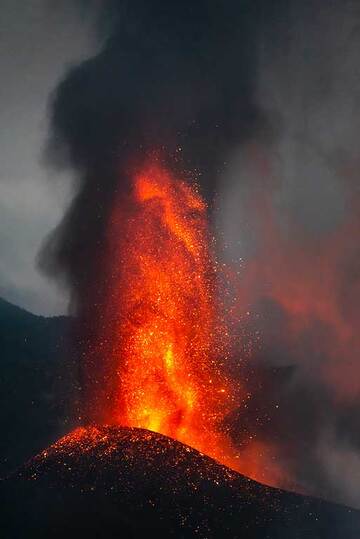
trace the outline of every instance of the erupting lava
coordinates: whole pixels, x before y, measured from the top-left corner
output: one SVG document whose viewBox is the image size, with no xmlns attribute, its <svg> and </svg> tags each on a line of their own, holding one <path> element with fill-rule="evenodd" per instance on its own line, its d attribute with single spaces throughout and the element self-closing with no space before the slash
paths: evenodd
<svg viewBox="0 0 360 539">
<path fill-rule="evenodd" d="M 105 320 L 111 320 L 101 344 L 110 356 L 109 360 L 116 369 L 116 382 L 112 384 L 113 398 L 111 421 L 125 426 L 145 428 L 172 437 L 197 449 L 230 466 L 236 466 L 237 461 L 222 425 L 223 419 L 234 405 L 233 389 L 222 372 L 222 363 L 226 357 L 227 330 L 220 317 L 215 293 L 217 265 L 210 248 L 211 243 L 206 218 L 206 206 L 196 188 L 176 179 L 157 163 L 151 163 L 134 177 L 130 194 L 125 201 L 123 196 L 115 205 L 110 224 L 109 257 L 111 287 L 106 301 Z"/>
</svg>

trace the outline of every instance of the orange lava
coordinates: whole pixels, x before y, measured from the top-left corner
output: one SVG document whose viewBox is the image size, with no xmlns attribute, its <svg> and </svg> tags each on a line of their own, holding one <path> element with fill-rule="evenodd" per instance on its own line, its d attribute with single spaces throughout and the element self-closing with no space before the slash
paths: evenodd
<svg viewBox="0 0 360 539">
<path fill-rule="evenodd" d="M 105 311 L 105 320 L 113 321 L 107 325 L 107 335 L 103 340 L 111 357 L 110 362 L 116 366 L 116 382 L 113 386 L 113 404 L 109 414 L 111 421 L 125 426 L 145 428 L 169 436 L 189 445 L 227 465 L 238 468 L 239 464 L 223 426 L 224 418 L 235 405 L 234 389 L 223 373 L 223 363 L 226 359 L 227 329 L 217 313 L 221 311 L 216 299 L 216 275 L 218 267 L 210 249 L 211 243 L 207 224 L 206 205 L 195 187 L 174 178 L 172 174 L 155 162 L 148 165 L 134 177 L 129 199 L 120 196 L 111 218 L 109 249 L 111 284 Z"/>
</svg>

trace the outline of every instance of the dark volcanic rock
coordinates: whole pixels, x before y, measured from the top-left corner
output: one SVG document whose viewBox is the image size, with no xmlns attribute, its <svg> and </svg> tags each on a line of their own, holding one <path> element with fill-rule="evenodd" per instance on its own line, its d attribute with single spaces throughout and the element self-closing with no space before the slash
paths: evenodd
<svg viewBox="0 0 360 539">
<path fill-rule="evenodd" d="M 35 457 L 1 485 L 2 521 L 2 537 L 17 538 L 44 537 L 177 537 L 287 539 L 353 539 L 360 538 L 360 514 L 354 510 L 261 485 L 219 464 L 197 451 L 169 438 L 146 430 L 117 427 L 88 427 L 77 429 Z"/>
</svg>

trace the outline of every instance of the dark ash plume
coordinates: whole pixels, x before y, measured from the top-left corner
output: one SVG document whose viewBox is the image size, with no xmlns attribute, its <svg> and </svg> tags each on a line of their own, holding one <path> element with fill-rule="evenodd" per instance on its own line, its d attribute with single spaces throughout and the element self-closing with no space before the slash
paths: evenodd
<svg viewBox="0 0 360 539">
<path fill-rule="evenodd" d="M 75 197 L 60 226 L 54 231 L 42 253 L 42 267 L 50 274 L 66 282 L 72 295 L 72 308 L 78 317 L 77 340 L 80 354 L 86 356 L 92 340 L 103 323 L 101 304 L 107 289 L 104 249 L 107 220 L 115 191 L 127 191 L 129 171 L 151 152 L 160 151 L 171 167 L 186 175 L 186 170 L 197 171 L 204 189 L 210 199 L 230 148 L 255 135 L 269 137 L 269 128 L 260 110 L 253 102 L 256 70 L 256 45 L 259 29 L 269 9 L 266 1 L 231 1 L 224 5 L 219 1 L 180 2 L 144 1 L 104 2 L 100 16 L 108 32 L 99 54 L 72 69 L 57 88 L 51 112 L 52 135 L 49 145 L 49 157 L 56 164 L 66 164 L 77 170 L 78 182 Z M 84 380 L 83 385 L 104 386 L 105 375 L 94 376 L 95 369 L 87 368 L 83 372 L 91 372 L 92 380 Z M 106 26 L 106 20 L 111 20 L 112 25 Z"/>
<path fill-rule="evenodd" d="M 248 309 L 257 316 L 245 323 L 244 336 L 261 331 L 264 346 L 247 357 L 243 338 L 239 355 L 242 359 L 232 374 L 246 380 L 252 397 L 246 410 L 229 419 L 240 448 L 250 436 L 275 447 L 276 458 L 295 482 L 309 491 L 358 505 L 360 480 L 354 480 L 350 488 L 333 470 L 335 465 L 352 477 L 345 464 L 350 459 L 358 474 L 360 443 L 357 426 L 360 407 L 360 397 L 354 390 L 347 401 L 339 392 L 335 379 L 359 379 L 358 359 L 350 352 L 345 370 L 340 360 L 359 339 L 341 349 L 337 332 L 339 320 L 353 330 L 358 322 L 359 289 L 355 258 L 356 244 L 353 228 L 344 226 L 346 239 L 341 265 L 319 248 L 347 216 L 358 182 L 357 163 L 359 132 L 353 111 L 358 107 L 357 67 L 360 19 L 355 1 L 322 2 L 252 0 L 198 1 L 129 0 L 101 2 L 99 10 L 99 28 L 103 41 L 99 54 L 70 70 L 56 91 L 51 114 L 51 137 L 48 154 L 54 164 L 71 166 L 77 173 L 76 195 L 59 228 L 54 231 L 42 253 L 42 266 L 50 274 L 66 282 L 72 294 L 72 310 L 77 314 L 76 347 L 85 368 L 81 387 L 86 392 L 105 384 L 106 374 L 88 366 L 87 352 L 104 321 L 102 314 L 102 299 L 108 287 L 104 252 L 107 222 L 115 191 L 127 191 L 130 171 L 150 152 L 159 151 L 170 166 L 182 175 L 195 171 L 210 203 L 216 191 L 225 213 L 220 228 L 236 256 L 241 256 L 249 263 L 241 282 L 244 312 Z M 323 266 L 312 264 L 321 257 L 336 274 L 328 306 L 335 314 L 335 322 L 319 309 L 307 318 L 308 325 L 292 335 L 295 317 L 292 307 L 293 289 L 311 291 L 312 298 L 317 296 L 316 277 Z M 289 239 L 280 251 L 279 236 L 273 234 L 278 223 Z M 285 271 L 296 259 L 305 272 Z M 95 420 L 94 407 L 80 412 Z M 274 220 L 266 221 L 268 207 L 272 208 Z M 290 290 L 286 301 L 278 291 Z M 333 345 L 331 350 L 323 346 L 324 341 Z"/>
</svg>

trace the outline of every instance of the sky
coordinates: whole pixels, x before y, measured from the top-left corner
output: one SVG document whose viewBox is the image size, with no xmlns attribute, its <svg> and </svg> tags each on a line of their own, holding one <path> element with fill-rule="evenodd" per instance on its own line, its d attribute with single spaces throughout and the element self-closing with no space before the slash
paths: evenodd
<svg viewBox="0 0 360 539">
<path fill-rule="evenodd" d="M 0 98 L 0 119 L 1 123 L 0 144 L 0 296 L 37 314 L 52 315 L 66 312 L 68 299 L 66 291 L 47 279 L 37 268 L 37 256 L 45 236 L 56 226 L 71 198 L 71 180 L 69 172 L 50 184 L 48 176 L 56 174 L 54 170 L 46 166 L 43 154 L 48 132 L 48 108 L 53 91 L 71 64 L 79 62 L 93 53 L 96 45 L 91 15 L 83 13 L 70 2 L 52 2 L 48 0 L 2 0 L 0 23 L 0 69 L 1 75 Z"/>
</svg>

